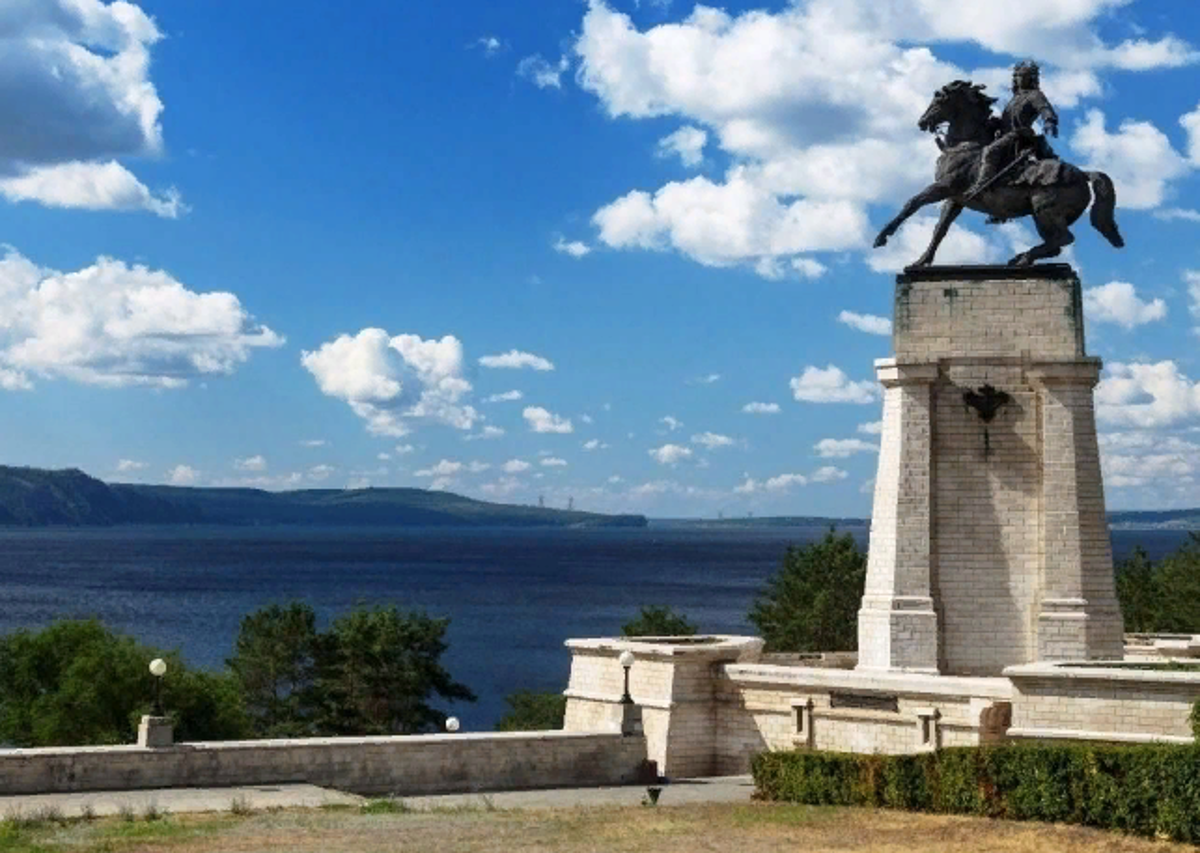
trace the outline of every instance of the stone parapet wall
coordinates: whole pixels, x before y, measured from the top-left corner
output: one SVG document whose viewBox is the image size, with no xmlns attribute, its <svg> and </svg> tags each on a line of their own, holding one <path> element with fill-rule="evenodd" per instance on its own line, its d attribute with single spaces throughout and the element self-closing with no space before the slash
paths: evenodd
<svg viewBox="0 0 1200 853">
<path fill-rule="evenodd" d="M 132 746 L 23 749 L 0 752 L 0 795 L 187 787 L 219 787 L 297 783 L 307 783 L 363 794 L 409 795 L 635 783 L 648 780 L 644 737 L 592 732 L 498 733 L 355 738 L 326 738 L 190 743 L 155 749 Z"/>
<path fill-rule="evenodd" d="M 1200 698 L 1200 672 L 1145 670 L 1121 667 L 1057 665 L 1046 662 L 1006 668 L 1005 674 L 1013 684 L 1013 717 L 1008 736 L 1014 739 L 1073 739 L 1124 742 L 1165 742 L 1188 743 L 1193 741 L 1189 718 L 1193 703 Z"/>
</svg>

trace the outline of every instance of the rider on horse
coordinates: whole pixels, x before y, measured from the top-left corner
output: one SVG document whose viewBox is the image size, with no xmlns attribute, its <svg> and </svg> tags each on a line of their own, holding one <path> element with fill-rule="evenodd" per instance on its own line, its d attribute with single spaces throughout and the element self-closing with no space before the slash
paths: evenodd
<svg viewBox="0 0 1200 853">
<path fill-rule="evenodd" d="M 1058 116 L 1049 101 L 1039 87 L 1040 69 L 1034 61 L 1017 64 L 1013 72 L 1013 97 L 1006 106 L 1000 120 L 1001 134 L 983 149 L 981 166 L 974 185 L 966 194 L 970 196 L 981 192 L 1003 169 L 1032 147 L 1038 159 L 1048 159 L 1055 156 L 1045 138 L 1033 130 L 1034 122 L 1040 117 L 1046 131 L 1053 136 L 1058 136 Z"/>
</svg>

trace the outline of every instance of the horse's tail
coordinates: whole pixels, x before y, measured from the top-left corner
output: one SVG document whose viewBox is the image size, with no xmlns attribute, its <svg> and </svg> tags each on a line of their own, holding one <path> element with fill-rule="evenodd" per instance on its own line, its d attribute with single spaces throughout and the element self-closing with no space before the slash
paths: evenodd
<svg viewBox="0 0 1200 853">
<path fill-rule="evenodd" d="M 1124 246 L 1124 241 L 1118 229 L 1114 216 L 1116 201 L 1115 187 L 1108 175 L 1099 171 L 1086 172 L 1089 178 L 1093 195 L 1090 217 L 1091 224 L 1115 247 L 1120 248 Z"/>
</svg>

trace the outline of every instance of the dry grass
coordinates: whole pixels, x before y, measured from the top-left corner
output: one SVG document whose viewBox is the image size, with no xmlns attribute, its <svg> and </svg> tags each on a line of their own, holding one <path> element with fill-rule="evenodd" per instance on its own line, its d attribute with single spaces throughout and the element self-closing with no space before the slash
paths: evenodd
<svg viewBox="0 0 1200 853">
<path fill-rule="evenodd" d="M 514 851 L 577 853 L 692 853 L 696 851 L 735 851 L 739 853 L 775 853 L 782 850 L 870 853 L 1024 853 L 1103 851 L 1114 853 L 1197 851 L 1194 847 L 1136 839 L 1081 828 L 880 811 L 820 808 L 755 803 L 746 805 L 719 805 L 646 808 L 614 807 L 554 810 L 363 813 L 352 811 L 295 810 L 244 816 L 175 816 L 135 825 L 109 820 L 29 828 L 0 836 L 0 851 L 71 851 L 75 853 L 149 853 L 156 850 L 177 853 L 309 853 L 374 853 L 381 851 L 445 853 L 507 853 Z"/>
</svg>

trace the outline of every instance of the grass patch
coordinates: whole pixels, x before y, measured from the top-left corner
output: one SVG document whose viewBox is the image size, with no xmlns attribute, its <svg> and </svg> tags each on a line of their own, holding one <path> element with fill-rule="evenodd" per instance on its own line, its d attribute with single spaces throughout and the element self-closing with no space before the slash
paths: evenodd
<svg viewBox="0 0 1200 853">
<path fill-rule="evenodd" d="M 380 798 L 371 800 L 359 807 L 360 814 L 393 814 L 408 813 L 413 810 L 402 801 L 386 798 Z"/>
</svg>

